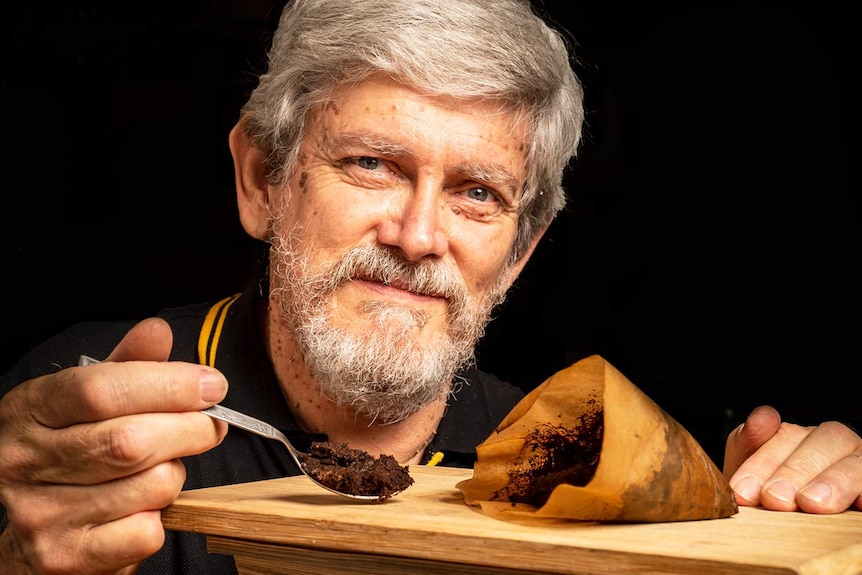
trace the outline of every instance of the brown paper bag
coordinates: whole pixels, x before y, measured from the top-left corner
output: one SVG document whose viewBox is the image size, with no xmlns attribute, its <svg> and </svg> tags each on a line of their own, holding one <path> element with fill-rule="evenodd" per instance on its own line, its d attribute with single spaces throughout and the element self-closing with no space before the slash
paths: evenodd
<svg viewBox="0 0 862 575">
<path fill-rule="evenodd" d="M 477 449 L 478 458 L 472 478 L 457 484 L 468 505 L 479 505 L 486 514 L 500 518 L 530 516 L 594 521 L 659 522 L 722 518 L 738 512 L 732 491 L 722 474 L 689 433 L 603 358 L 594 354 L 553 375 L 524 398 Z"/>
</svg>

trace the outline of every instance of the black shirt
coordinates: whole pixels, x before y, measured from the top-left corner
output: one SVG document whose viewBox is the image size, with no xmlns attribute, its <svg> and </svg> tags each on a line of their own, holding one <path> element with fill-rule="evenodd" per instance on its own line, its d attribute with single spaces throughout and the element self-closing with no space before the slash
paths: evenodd
<svg viewBox="0 0 862 575">
<path fill-rule="evenodd" d="M 228 393 L 222 404 L 273 424 L 299 443 L 313 439 L 302 435 L 284 398 L 263 345 L 256 311 L 261 298 L 259 282 L 253 282 L 245 291 L 217 302 L 164 310 L 159 315 L 171 324 L 174 339 L 170 360 L 210 364 L 224 373 L 230 383 Z M 475 368 L 468 368 L 458 375 L 443 418 L 434 437 L 423 455 L 423 465 L 435 454 L 443 454 L 439 465 L 471 468 L 476 459 L 475 449 L 493 430 L 523 396 L 521 390 Z M 231 427 L 224 441 L 208 452 L 183 459 L 187 474 L 184 490 L 269 479 L 299 474 L 297 467 L 285 448 L 277 442 Z M 135 321 L 87 322 L 75 325 L 39 346 L 21 360 L 0 381 L 0 397 L 19 382 L 76 365 L 81 354 L 101 359 L 107 356 Z M 139 573 L 165 575 L 237 574 L 232 557 L 207 553 L 203 535 L 168 531 L 163 549 L 143 562 Z"/>
</svg>

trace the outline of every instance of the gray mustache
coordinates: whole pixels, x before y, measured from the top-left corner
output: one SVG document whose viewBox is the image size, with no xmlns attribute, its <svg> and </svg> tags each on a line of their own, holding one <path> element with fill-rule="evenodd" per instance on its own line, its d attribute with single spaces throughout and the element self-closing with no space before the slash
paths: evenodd
<svg viewBox="0 0 862 575">
<path fill-rule="evenodd" d="M 419 262 L 410 262 L 391 250 L 367 246 L 352 249 L 335 265 L 329 277 L 332 289 L 347 281 L 358 279 L 373 281 L 422 294 L 449 299 L 467 297 L 466 290 L 457 277 L 440 260 L 426 260 Z"/>
</svg>

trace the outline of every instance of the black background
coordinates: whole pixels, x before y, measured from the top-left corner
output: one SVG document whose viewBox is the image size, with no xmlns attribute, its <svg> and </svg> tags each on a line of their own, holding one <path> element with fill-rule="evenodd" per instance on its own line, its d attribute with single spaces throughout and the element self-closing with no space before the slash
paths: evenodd
<svg viewBox="0 0 862 575">
<path fill-rule="evenodd" d="M 771 403 L 800 424 L 835 418 L 860 426 L 860 247 L 858 50 L 849 9 L 828 2 L 657 2 L 546 3 L 540 7 L 576 38 L 579 72 L 586 85 L 588 114 L 584 148 L 567 177 L 570 205 L 553 225 L 478 349 L 480 365 L 528 390 L 582 357 L 599 352 L 692 432 L 716 460 L 721 452 L 725 433 L 759 403 Z M 79 319 L 143 317 L 163 307 L 222 296 L 240 289 L 256 267 L 257 251 L 237 222 L 227 135 L 263 61 L 278 4 L 267 0 L 123 3 L 78 1 L 6 6 L 2 22 L 3 197 L 1 205 L 4 321 L 0 325 L 1 373 L 34 344 Z"/>
</svg>

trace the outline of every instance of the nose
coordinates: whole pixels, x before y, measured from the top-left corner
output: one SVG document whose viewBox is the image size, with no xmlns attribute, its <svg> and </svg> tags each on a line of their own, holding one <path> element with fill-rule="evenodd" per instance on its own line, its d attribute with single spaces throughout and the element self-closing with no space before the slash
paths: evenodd
<svg viewBox="0 0 862 575">
<path fill-rule="evenodd" d="M 440 187 L 424 181 L 421 185 L 416 185 L 404 198 L 402 203 L 394 209 L 392 214 L 378 228 L 377 235 L 380 242 L 386 245 L 398 247 L 409 261 L 417 261 L 429 256 L 440 257 L 448 251 L 448 233 L 445 228 L 451 211 L 444 198 Z"/>
</svg>

